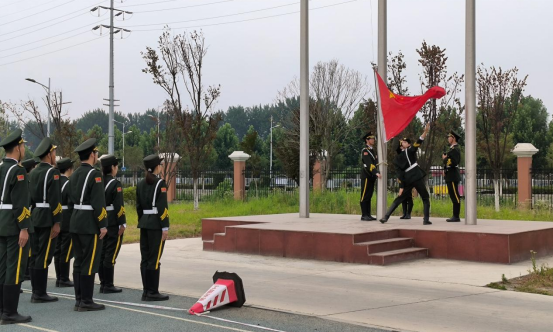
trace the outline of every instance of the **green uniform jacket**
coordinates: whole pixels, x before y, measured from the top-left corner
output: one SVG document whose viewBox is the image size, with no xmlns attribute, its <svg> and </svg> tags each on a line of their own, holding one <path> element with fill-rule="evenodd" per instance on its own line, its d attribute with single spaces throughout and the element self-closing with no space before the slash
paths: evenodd
<svg viewBox="0 0 553 332">
<path fill-rule="evenodd" d="M 0 195 L 2 195 L 2 190 L 5 187 L 1 204 L 12 204 L 12 209 L 0 209 L 0 236 L 12 236 L 19 235 L 21 229 L 27 229 L 31 227 L 30 212 L 28 205 L 29 199 L 29 190 L 27 177 L 25 169 L 14 159 L 4 157 L 2 165 L 0 165 Z M 9 174 L 7 174 L 10 168 L 12 168 Z"/>
<path fill-rule="evenodd" d="M 415 166 L 409 170 L 408 169 L 417 162 L 417 153 L 418 149 L 423 142 L 423 140 L 419 138 L 415 143 L 408 148 L 403 151 L 395 157 L 394 163 L 398 169 L 404 171 L 404 186 L 410 185 L 423 178 L 427 175 L 419 166 Z"/>
<path fill-rule="evenodd" d="M 113 178 L 110 174 L 104 177 L 105 191 L 106 206 L 113 205 L 113 210 L 108 211 L 108 226 L 120 226 L 126 224 L 126 220 L 124 203 L 123 190 L 121 184 L 118 180 Z"/>
<path fill-rule="evenodd" d="M 361 173 L 362 178 L 376 179 L 376 173 L 380 173 L 377 168 L 378 160 L 377 154 L 375 149 L 365 146 L 362 150 L 361 154 L 363 165 Z"/>
<path fill-rule="evenodd" d="M 142 179 L 138 184 L 137 189 L 137 194 L 136 207 L 139 220 L 138 223 L 138 228 L 151 229 L 160 229 L 169 227 L 169 218 L 167 198 L 167 187 L 165 181 L 161 179 L 156 180 L 154 184 L 150 185 L 146 183 L 146 179 Z M 158 211 L 158 214 L 144 214 L 143 210 L 150 210 L 153 208 L 152 203 L 155 195 L 155 205 Z M 159 186 L 157 184 L 159 180 Z"/>
<path fill-rule="evenodd" d="M 461 158 L 461 152 L 459 147 L 456 143 L 456 145 L 450 147 L 446 154 L 446 158 L 443 159 L 445 175 L 445 182 L 459 182 L 461 179 L 459 165 Z"/>
<path fill-rule="evenodd" d="M 92 210 L 81 210 L 74 208 L 70 221 L 70 232 L 78 234 L 99 234 L 101 228 L 107 227 L 107 216 L 104 191 L 104 187 L 100 171 L 96 170 L 90 164 L 82 163 L 80 167 L 73 173 L 69 182 L 69 198 L 74 205 L 74 207 L 80 204 L 92 206 Z M 83 192 L 84 187 L 84 194 L 81 202 L 81 196 Z M 87 175 L 92 170 L 87 180 Z"/>
<path fill-rule="evenodd" d="M 400 189 L 405 187 L 405 173 L 401 168 L 396 166 L 396 171 L 398 179 L 399 187 Z M 401 148 L 401 142 L 399 142 L 399 144 L 396 150 L 397 155 L 399 156 L 403 151 Z"/>
<path fill-rule="evenodd" d="M 56 223 L 61 223 L 62 219 L 61 189 L 60 182 L 60 175 L 59 171 L 49 164 L 42 162 L 29 173 L 30 181 L 30 189 L 32 213 L 31 218 L 34 227 L 42 227 L 46 228 L 51 227 Z M 45 203 L 49 206 L 46 208 L 36 207 L 40 203 Z M 46 194 L 44 197 L 44 186 L 46 180 Z M 44 200 L 46 197 L 46 203 Z"/>
<path fill-rule="evenodd" d="M 62 232 L 70 232 L 70 221 L 73 211 L 73 204 L 69 197 L 69 179 L 65 175 L 61 175 L 60 186 L 61 184 L 61 192 L 63 212 L 62 218 L 61 229 Z"/>
</svg>

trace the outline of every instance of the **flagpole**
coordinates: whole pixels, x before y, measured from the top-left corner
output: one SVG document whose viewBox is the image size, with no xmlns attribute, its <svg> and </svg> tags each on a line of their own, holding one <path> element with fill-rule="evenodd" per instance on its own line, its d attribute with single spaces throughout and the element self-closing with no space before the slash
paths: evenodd
<svg viewBox="0 0 553 332">
<path fill-rule="evenodd" d="M 466 27 L 465 36 L 466 40 L 465 51 L 465 103 L 466 107 L 465 114 L 465 130 L 466 134 L 465 157 L 465 224 L 470 225 L 477 225 L 476 172 L 476 96 L 475 33 L 475 0 L 466 0 Z"/>
<path fill-rule="evenodd" d="M 376 218 L 379 219 L 383 218 L 387 209 L 387 149 L 385 141 L 385 135 L 383 135 L 382 116 L 382 112 L 380 107 L 379 92 L 377 93 L 378 107 L 377 129 L 378 131 L 377 149 L 380 166 L 379 170 L 382 178 L 378 180 L 377 191 L 377 203 L 376 201 L 377 211 Z M 387 0 L 379 0 L 378 5 L 378 59 L 377 63 L 378 67 L 378 72 L 384 82 L 387 82 Z M 378 83 L 376 83 L 376 89 L 378 89 Z"/>
<path fill-rule="evenodd" d="M 310 193 L 309 180 L 310 173 L 309 166 L 309 66 L 308 62 L 309 58 L 309 26 L 308 22 L 309 12 L 309 7 L 308 0 L 301 0 L 300 15 L 300 154 L 300 158 L 299 209 L 299 214 L 300 218 L 309 218 L 309 191 Z"/>
</svg>

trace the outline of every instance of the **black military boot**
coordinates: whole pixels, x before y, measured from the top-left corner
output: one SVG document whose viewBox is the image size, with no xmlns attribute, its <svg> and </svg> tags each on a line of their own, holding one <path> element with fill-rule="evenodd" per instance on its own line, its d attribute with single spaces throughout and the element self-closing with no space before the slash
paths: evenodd
<svg viewBox="0 0 553 332">
<path fill-rule="evenodd" d="M 364 204 L 366 204 L 367 217 L 368 215 L 369 221 L 377 220 L 376 219 L 376 218 L 371 215 L 371 203 L 370 201 Z"/>
<path fill-rule="evenodd" d="M 408 207 L 408 203 L 407 200 L 405 200 L 402 202 L 402 206 L 403 214 L 399 219 L 406 219 Z"/>
<path fill-rule="evenodd" d="M 423 219 L 423 225 L 430 225 L 433 223 L 429 221 L 430 207 L 430 203 L 428 199 L 427 201 L 423 201 L 424 216 Z"/>
<path fill-rule="evenodd" d="M 59 263 L 60 275 L 59 279 L 56 282 L 56 287 L 65 288 L 70 287 L 74 287 L 74 283 L 69 279 L 70 266 L 70 262 L 63 262 L 63 261 Z"/>
<path fill-rule="evenodd" d="M 80 274 L 74 273 L 73 274 L 74 285 L 75 295 L 75 299 L 76 301 L 74 307 L 74 311 L 78 311 L 80 305 L 81 299 L 81 295 L 80 278 Z"/>
<path fill-rule="evenodd" d="M 1 317 L 3 310 L 3 287 L 0 287 L 0 317 Z"/>
<path fill-rule="evenodd" d="M 80 275 L 80 279 L 81 299 L 78 309 L 79 312 L 104 310 L 105 306 L 101 304 L 98 304 L 93 301 L 94 283 L 95 274 L 91 275 Z"/>
<path fill-rule="evenodd" d="M 58 298 L 56 297 L 49 296 L 46 291 L 47 289 L 47 283 L 48 269 L 34 269 L 33 293 L 31 299 L 31 303 L 45 303 L 58 301 Z"/>
<path fill-rule="evenodd" d="M 146 281 L 146 268 L 141 267 L 141 278 L 143 287 L 143 291 L 142 298 L 144 299 L 148 290 L 148 285 Z"/>
<path fill-rule="evenodd" d="M 100 282 L 100 293 L 103 293 L 104 288 L 105 284 L 104 269 L 103 263 L 103 259 L 101 259 L 100 264 L 98 270 L 98 275 Z"/>
<path fill-rule="evenodd" d="M 61 275 L 60 268 L 60 261 L 58 257 L 54 257 L 54 264 L 56 275 L 56 287 L 59 287 L 60 275 Z"/>
<path fill-rule="evenodd" d="M 453 216 L 452 218 L 446 219 L 446 222 L 459 222 L 461 221 L 459 217 L 457 216 L 458 217 Z"/>
<path fill-rule="evenodd" d="M 100 292 L 105 294 L 116 293 L 121 293 L 122 289 L 114 286 L 114 267 L 103 267 L 104 273 L 103 274 L 104 281 L 104 285 L 102 289 L 102 286 Z"/>
<path fill-rule="evenodd" d="M 3 285 L 3 292 L 2 299 L 3 303 L 2 314 L 0 319 L 0 325 L 4 325 L 22 323 L 27 323 L 32 321 L 32 318 L 29 316 L 23 316 L 19 314 L 17 310 L 19 302 L 21 283 L 16 285 Z"/>
<path fill-rule="evenodd" d="M 159 286 L 160 274 L 160 269 L 154 270 L 150 270 L 146 269 L 146 279 L 147 289 L 146 293 L 142 297 L 142 301 L 165 301 L 169 299 L 169 296 L 167 295 L 160 294 L 158 290 Z"/>
</svg>

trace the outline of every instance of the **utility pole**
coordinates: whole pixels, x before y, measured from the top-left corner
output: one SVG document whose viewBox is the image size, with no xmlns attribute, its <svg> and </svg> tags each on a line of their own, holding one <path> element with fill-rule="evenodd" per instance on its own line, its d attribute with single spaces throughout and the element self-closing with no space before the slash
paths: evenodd
<svg viewBox="0 0 553 332">
<path fill-rule="evenodd" d="M 114 26 L 114 17 L 126 14 L 132 14 L 132 12 L 125 11 L 114 8 L 114 0 L 110 0 L 110 7 L 98 6 L 91 9 L 92 12 L 101 9 L 105 9 L 110 11 L 110 26 L 103 25 L 99 25 L 93 28 L 94 31 L 102 27 L 109 28 L 110 39 L 109 82 L 109 93 L 108 104 L 103 105 L 109 106 L 108 143 L 108 153 L 113 155 L 114 151 L 114 107 L 119 105 L 115 105 L 114 92 L 114 34 L 121 32 L 130 32 L 130 30 L 125 29 Z M 117 15 L 113 13 L 117 11 Z"/>
<path fill-rule="evenodd" d="M 270 179 L 272 179 L 272 167 L 273 151 L 272 153 L 273 147 L 273 139 L 272 132 L 273 128 L 279 127 L 280 125 L 273 126 L 273 117 L 271 114 L 270 139 Z"/>
</svg>

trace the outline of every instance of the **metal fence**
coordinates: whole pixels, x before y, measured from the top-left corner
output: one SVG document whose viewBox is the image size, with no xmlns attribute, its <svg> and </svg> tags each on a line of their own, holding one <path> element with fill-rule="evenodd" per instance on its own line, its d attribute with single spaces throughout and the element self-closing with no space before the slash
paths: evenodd
<svg viewBox="0 0 553 332">
<path fill-rule="evenodd" d="M 531 169 L 532 179 L 532 206 L 535 208 L 553 208 L 553 168 L 548 168 L 546 169 Z"/>
</svg>

